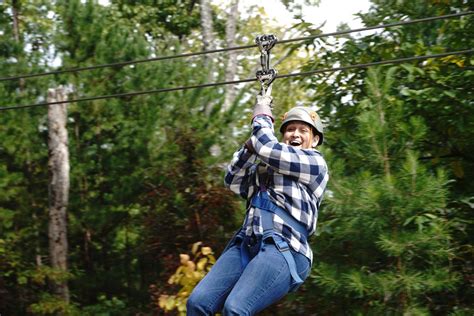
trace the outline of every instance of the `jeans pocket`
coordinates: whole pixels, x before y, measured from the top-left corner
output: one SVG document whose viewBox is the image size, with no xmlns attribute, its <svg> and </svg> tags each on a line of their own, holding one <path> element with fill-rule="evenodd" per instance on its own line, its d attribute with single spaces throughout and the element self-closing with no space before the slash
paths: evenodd
<svg viewBox="0 0 474 316">
<path fill-rule="evenodd" d="M 311 269 L 311 265 L 309 259 L 307 258 L 303 255 L 297 252 L 293 251 L 291 251 L 296 264 L 297 273 L 303 282 L 306 280 L 310 273 Z M 293 282 L 292 286 L 290 288 L 290 292 L 294 292 L 298 290 L 298 288 L 303 284 L 301 283 L 298 284 Z"/>
<path fill-rule="evenodd" d="M 308 277 L 311 271 L 311 264 L 309 259 L 305 256 L 300 253 L 295 252 L 291 251 L 293 252 L 293 256 L 296 262 L 298 274 L 303 281 Z"/>
</svg>

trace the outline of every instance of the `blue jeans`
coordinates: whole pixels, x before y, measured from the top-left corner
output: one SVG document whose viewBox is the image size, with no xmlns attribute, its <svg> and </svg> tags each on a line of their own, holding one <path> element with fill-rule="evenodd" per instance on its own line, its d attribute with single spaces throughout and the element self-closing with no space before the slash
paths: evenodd
<svg viewBox="0 0 474 316">
<path fill-rule="evenodd" d="M 187 315 L 213 315 L 221 311 L 225 315 L 253 315 L 280 299 L 290 291 L 292 281 L 288 265 L 283 256 L 273 243 L 265 242 L 260 249 L 254 249 L 253 258 L 243 270 L 241 262 L 240 244 L 234 245 L 221 255 L 209 272 L 194 289 L 187 302 Z M 298 273 L 302 280 L 306 279 L 310 271 L 310 261 L 303 255 L 292 251 L 296 264 Z"/>
</svg>

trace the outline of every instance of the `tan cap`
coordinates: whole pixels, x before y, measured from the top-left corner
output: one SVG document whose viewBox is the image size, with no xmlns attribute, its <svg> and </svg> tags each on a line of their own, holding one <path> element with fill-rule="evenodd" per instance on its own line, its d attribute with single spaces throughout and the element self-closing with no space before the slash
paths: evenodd
<svg viewBox="0 0 474 316">
<path fill-rule="evenodd" d="M 286 124 L 292 121 L 301 121 L 309 125 L 314 128 L 316 133 L 320 136 L 319 138 L 318 145 L 323 144 L 323 126 L 321 120 L 319 116 L 315 111 L 308 107 L 298 106 L 300 107 L 294 107 L 284 114 L 282 123 L 280 128 L 280 132 L 283 133 Z"/>
</svg>

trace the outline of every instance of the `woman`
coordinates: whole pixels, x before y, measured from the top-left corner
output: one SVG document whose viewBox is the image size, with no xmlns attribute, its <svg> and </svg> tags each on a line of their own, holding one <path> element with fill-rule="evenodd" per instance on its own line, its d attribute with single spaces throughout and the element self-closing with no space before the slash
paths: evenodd
<svg viewBox="0 0 474 316">
<path fill-rule="evenodd" d="M 295 107 L 285 114 L 280 129 L 283 141 L 279 143 L 273 132 L 273 117 L 271 109 L 272 97 L 258 95 L 253 114 L 251 137 L 234 155 L 225 175 L 225 183 L 231 190 L 247 200 L 248 207 L 244 223 L 205 278 L 196 286 L 187 303 L 187 315 L 212 315 L 221 311 L 225 315 L 253 315 L 275 302 L 291 291 L 295 291 L 309 274 L 312 263 L 312 253 L 307 240 L 315 231 L 318 211 L 328 179 L 327 165 L 321 153 L 314 149 L 323 142 L 323 126 L 317 114 L 308 107 Z"/>
</svg>

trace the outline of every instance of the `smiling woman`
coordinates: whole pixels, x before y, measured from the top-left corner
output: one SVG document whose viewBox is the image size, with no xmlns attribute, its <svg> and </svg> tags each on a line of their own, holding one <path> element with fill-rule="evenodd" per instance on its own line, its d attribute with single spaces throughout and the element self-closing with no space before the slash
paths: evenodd
<svg viewBox="0 0 474 316">
<path fill-rule="evenodd" d="M 322 143 L 323 129 L 318 115 L 307 107 L 297 107 L 292 109 L 285 115 L 280 129 L 283 135 L 283 142 L 279 142 L 274 134 L 274 120 L 271 108 L 272 98 L 266 94 L 257 96 L 257 101 L 253 111 L 252 132 L 250 139 L 235 153 L 225 175 L 225 184 L 232 191 L 247 200 L 248 209 L 242 227 L 237 231 L 224 252 L 206 276 L 194 289 L 187 302 L 187 315 L 212 315 L 220 311 L 225 315 L 254 315 L 280 299 L 288 293 L 296 291 L 310 273 L 313 259 L 313 254 L 308 242 L 309 237 L 315 233 L 318 211 L 328 180 L 328 171 L 326 163 L 321 153 L 313 148 Z"/>
<path fill-rule="evenodd" d="M 321 121 L 316 112 L 307 107 L 295 107 L 284 115 L 280 131 L 283 135 L 283 142 L 286 144 L 290 144 L 294 146 L 299 146 L 302 148 L 307 149 L 322 144 L 323 140 L 323 126 Z"/>
<path fill-rule="evenodd" d="M 283 142 L 288 145 L 299 148 L 304 149 L 308 149 L 316 145 L 319 139 L 318 135 L 313 136 L 314 134 L 311 129 L 309 125 L 303 122 L 292 122 L 286 126 L 285 131 L 283 135 Z"/>
</svg>

